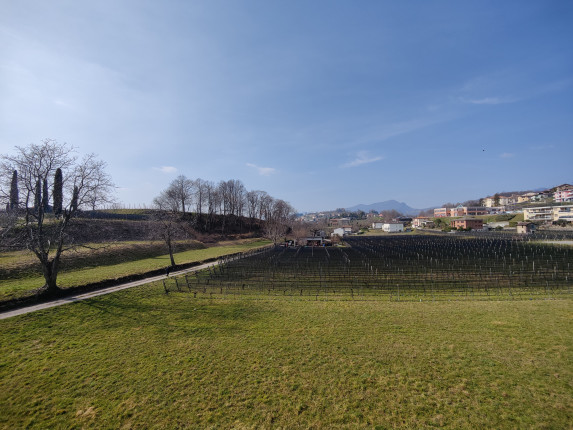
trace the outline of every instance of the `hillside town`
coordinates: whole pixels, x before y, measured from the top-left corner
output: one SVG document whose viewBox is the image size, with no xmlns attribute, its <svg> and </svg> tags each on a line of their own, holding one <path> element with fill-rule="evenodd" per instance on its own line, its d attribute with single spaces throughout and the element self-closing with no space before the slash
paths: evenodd
<svg viewBox="0 0 573 430">
<path fill-rule="evenodd" d="M 513 231 L 524 234 L 531 234 L 539 228 L 573 228 L 573 185 L 563 184 L 546 190 L 535 192 L 498 193 L 477 200 L 454 204 L 447 204 L 442 207 L 425 210 L 417 214 L 403 214 L 395 210 L 377 211 L 373 210 L 367 213 L 362 211 L 350 212 L 344 209 L 299 215 L 299 221 L 317 224 L 335 238 L 355 234 L 362 234 L 368 231 L 376 230 L 388 233 L 395 233 L 426 229 L 438 229 L 444 231 L 494 230 L 501 231 Z"/>
</svg>

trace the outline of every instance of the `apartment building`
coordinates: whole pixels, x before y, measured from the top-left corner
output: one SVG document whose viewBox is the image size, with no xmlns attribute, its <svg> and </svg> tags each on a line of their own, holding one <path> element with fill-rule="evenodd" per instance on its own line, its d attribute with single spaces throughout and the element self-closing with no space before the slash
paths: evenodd
<svg viewBox="0 0 573 430">
<path fill-rule="evenodd" d="M 573 200 L 573 188 L 569 188 L 571 189 L 564 189 L 555 191 L 553 195 L 554 201 L 558 203 L 561 202 L 572 202 Z"/>
<path fill-rule="evenodd" d="M 451 221 L 450 226 L 456 228 L 463 228 L 465 229 L 470 228 L 474 230 L 479 229 L 483 229 L 483 220 L 479 219 L 465 217 L 465 218 L 456 219 Z"/>
<path fill-rule="evenodd" d="M 434 209 L 434 217 L 454 217 L 473 216 L 486 215 L 490 212 L 487 208 L 482 206 L 474 207 L 465 207 L 460 205 L 454 208 L 440 208 Z"/>
<path fill-rule="evenodd" d="M 483 201 L 484 206 L 489 208 L 497 206 L 503 206 L 510 205 L 518 203 L 520 196 L 516 195 L 510 196 L 497 196 L 498 201 L 496 202 L 495 196 L 492 196 L 484 198 Z"/>
<path fill-rule="evenodd" d="M 530 208 L 524 208 L 524 221 L 538 221 L 549 222 L 563 220 L 569 221 L 573 221 L 573 205 L 568 205 L 566 206 L 550 206 Z"/>
</svg>

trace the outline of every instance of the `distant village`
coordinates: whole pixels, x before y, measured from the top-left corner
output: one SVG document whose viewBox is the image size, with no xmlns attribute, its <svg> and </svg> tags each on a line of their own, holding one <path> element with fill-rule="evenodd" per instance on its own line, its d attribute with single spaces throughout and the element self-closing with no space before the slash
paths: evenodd
<svg viewBox="0 0 573 430">
<path fill-rule="evenodd" d="M 389 233 L 397 233 L 423 229 L 447 231 L 492 230 L 508 230 L 523 234 L 531 234 L 539 228 L 573 228 L 573 185 L 563 184 L 541 192 L 497 193 L 479 200 L 455 204 L 447 204 L 442 207 L 427 210 L 417 214 L 403 214 L 395 210 L 377 211 L 373 210 L 367 213 L 361 211 L 349 212 L 344 209 L 304 214 L 299 216 L 300 221 L 316 225 L 314 239 L 320 246 L 328 235 L 334 239 L 354 234 L 363 234 L 373 230 Z"/>
</svg>

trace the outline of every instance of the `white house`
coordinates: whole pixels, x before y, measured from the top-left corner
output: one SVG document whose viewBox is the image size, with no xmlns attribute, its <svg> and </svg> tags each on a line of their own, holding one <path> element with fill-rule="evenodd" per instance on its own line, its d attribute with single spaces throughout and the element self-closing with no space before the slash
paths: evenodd
<svg viewBox="0 0 573 430">
<path fill-rule="evenodd" d="M 373 222 L 372 225 L 372 229 L 383 229 L 383 227 L 384 223 L 382 222 Z"/>
<path fill-rule="evenodd" d="M 341 227 L 342 228 L 336 228 L 331 235 L 332 236 L 336 236 L 343 237 L 345 234 L 345 229 Z"/>
<path fill-rule="evenodd" d="M 384 223 L 383 227 L 383 231 L 392 233 L 393 232 L 402 232 L 404 231 L 404 227 L 403 223 Z"/>
</svg>

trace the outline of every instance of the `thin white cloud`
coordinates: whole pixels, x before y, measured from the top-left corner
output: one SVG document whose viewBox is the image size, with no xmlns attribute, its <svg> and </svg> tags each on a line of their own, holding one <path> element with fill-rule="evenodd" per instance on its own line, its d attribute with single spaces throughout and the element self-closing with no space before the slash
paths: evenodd
<svg viewBox="0 0 573 430">
<path fill-rule="evenodd" d="M 360 151 L 355 159 L 349 162 L 342 165 L 343 168 L 356 167 L 361 165 L 375 162 L 383 159 L 385 157 L 379 156 L 369 156 L 369 154 L 365 151 Z"/>
<path fill-rule="evenodd" d="M 353 146 L 362 145 L 373 142 L 382 142 L 401 135 L 410 133 L 431 126 L 451 120 L 449 117 L 436 117 L 434 118 L 421 118 L 410 120 L 384 124 L 372 127 L 358 139 L 354 140 L 352 143 Z"/>
<path fill-rule="evenodd" d="M 500 158 L 512 158 L 516 155 L 513 153 L 509 153 L 505 152 L 505 153 L 500 154 Z"/>
<path fill-rule="evenodd" d="M 487 97 L 480 99 L 471 99 L 459 98 L 464 103 L 474 104 L 481 105 L 490 105 L 507 104 L 517 102 L 518 100 L 517 98 L 513 98 L 505 97 L 507 98 L 499 97 Z"/>
<path fill-rule="evenodd" d="M 153 170 L 159 171 L 163 173 L 168 174 L 177 172 L 178 169 L 176 167 L 172 166 L 163 166 L 159 167 L 153 167 Z"/>
<path fill-rule="evenodd" d="M 276 169 L 275 168 L 267 167 L 261 167 L 251 163 L 247 163 L 246 165 L 253 168 L 257 169 L 258 173 L 263 176 L 269 176 L 272 174 L 276 173 Z"/>
<path fill-rule="evenodd" d="M 467 104 L 484 105 L 494 105 L 515 103 L 520 102 L 548 94 L 565 90 L 573 84 L 573 79 L 569 78 L 550 82 L 544 84 L 534 83 L 530 82 L 528 78 L 521 73 L 509 71 L 505 71 L 485 76 L 476 77 L 465 84 L 460 90 L 461 96 L 457 98 L 459 102 Z M 483 97 L 483 94 L 501 94 L 513 94 L 510 96 L 489 96 Z"/>
<path fill-rule="evenodd" d="M 555 148 L 555 145 L 553 144 L 547 144 L 545 145 L 539 145 L 531 146 L 530 149 L 533 150 L 547 150 Z"/>
</svg>

